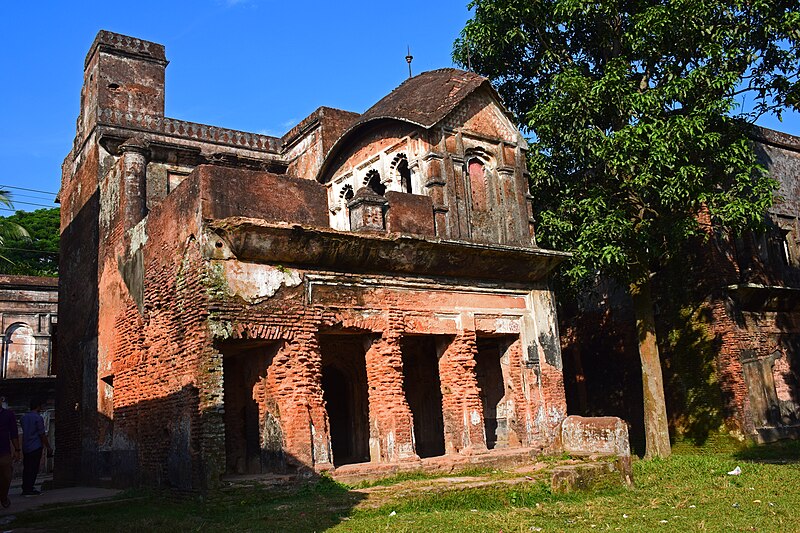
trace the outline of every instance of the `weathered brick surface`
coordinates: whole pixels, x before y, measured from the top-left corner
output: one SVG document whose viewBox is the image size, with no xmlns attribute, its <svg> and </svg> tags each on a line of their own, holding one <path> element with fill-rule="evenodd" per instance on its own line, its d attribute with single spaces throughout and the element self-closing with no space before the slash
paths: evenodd
<svg viewBox="0 0 800 533">
<path fill-rule="evenodd" d="M 486 129 L 482 138 L 403 121 L 351 126 L 357 115 L 324 107 L 280 139 L 171 120 L 163 116 L 163 47 L 113 34 L 100 34 L 100 45 L 87 61 L 83 104 L 74 149 L 65 162 L 62 189 L 62 269 L 67 285 L 62 291 L 63 341 L 70 349 L 59 405 L 64 406 L 63 442 L 72 448 L 60 453 L 60 483 L 109 477 L 120 485 L 143 483 L 197 489 L 215 486 L 223 473 L 296 472 L 331 469 L 346 462 L 413 463 L 424 457 L 485 453 L 487 423 L 475 369 L 479 335 L 502 336 L 505 348 L 484 356 L 496 368 L 492 409 L 503 424 L 501 446 L 523 450 L 554 448 L 559 421 L 566 415 L 558 346 L 547 340 L 557 336 L 546 275 L 565 256 L 532 247 L 525 217 L 516 222 L 524 195 L 524 140 L 517 135 L 486 141 L 510 124 L 481 78 L 461 98 L 479 98 L 471 128 Z M 346 199 L 325 176 L 352 173 L 352 180 L 364 180 L 369 169 L 362 160 L 380 163 L 390 211 L 373 234 L 350 232 Z M 473 216 L 461 160 L 473 153 L 484 157 L 489 169 L 486 200 L 500 219 Z M 399 192 L 401 162 L 412 172 L 412 191 Z M 474 75 L 447 70 L 425 75 L 439 81 Z M 469 244 L 437 240 L 434 236 L 473 241 Z M 455 107 L 458 103 L 451 93 L 439 96 Z"/>
<path fill-rule="evenodd" d="M 373 461 L 392 462 L 416 457 L 412 440 L 413 424 L 409 407 L 403 389 L 402 356 L 399 343 L 401 332 L 397 324 L 397 314 L 391 313 L 387 326 L 394 324 L 395 328 L 387 328 L 379 339 L 372 343 L 366 354 L 366 362 L 370 407 L 370 450 Z"/>
<path fill-rule="evenodd" d="M 467 330 L 457 336 L 444 351 L 439 360 L 439 368 L 442 392 L 445 433 L 445 449 L 449 454 L 466 450 L 480 452 L 486 450 L 486 438 L 484 430 L 483 410 L 479 393 L 475 372 L 477 348 L 475 332 Z"/>
</svg>

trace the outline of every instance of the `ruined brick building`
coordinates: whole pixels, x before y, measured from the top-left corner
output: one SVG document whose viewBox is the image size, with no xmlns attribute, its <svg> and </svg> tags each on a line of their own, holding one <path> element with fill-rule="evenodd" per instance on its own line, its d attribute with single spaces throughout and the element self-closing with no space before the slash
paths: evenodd
<svg viewBox="0 0 800 533">
<path fill-rule="evenodd" d="M 0 275 L 0 352 L 2 359 L 0 379 L 0 395 L 6 399 L 10 408 L 20 417 L 29 411 L 31 399 L 40 399 L 45 402 L 42 412 L 51 443 L 55 443 L 55 419 L 54 412 L 55 400 L 57 349 L 56 342 L 58 286 L 58 278 L 13 275 Z M 43 470 L 52 468 L 52 460 L 45 457 Z"/>
<path fill-rule="evenodd" d="M 657 327 L 665 380 L 668 413 L 674 436 L 682 434 L 701 442 L 710 434 L 722 429 L 761 442 L 800 435 L 800 138 L 759 127 L 752 134 L 758 159 L 778 185 L 774 203 L 766 215 L 767 231 L 736 236 L 718 233 L 690 244 L 675 265 L 669 265 L 654 278 Z M 630 300 L 624 292 L 605 285 L 593 298 L 586 298 L 575 307 L 565 306 L 560 314 L 568 404 L 572 413 L 620 416 L 634 425 L 634 435 L 642 433 L 641 373 Z"/>
<path fill-rule="evenodd" d="M 62 236 L 59 344 L 65 349 L 60 364 L 57 482 L 66 483 L 111 477 L 116 483 L 147 482 L 189 488 L 212 486 L 224 474 L 355 468 L 351 464 L 424 463 L 442 455 L 454 461 L 476 454 L 528 454 L 553 448 L 566 410 L 555 310 L 546 276 L 566 255 L 535 246 L 527 184 L 526 144 L 486 79 L 454 68 L 427 72 L 406 81 L 362 115 L 322 107 L 280 138 L 169 119 L 164 114 L 165 53 L 162 45 L 100 31 L 86 58 L 75 142 L 64 163 L 61 192 Z"/>
<path fill-rule="evenodd" d="M 57 325 L 57 312 L 58 278 L 10 275 L 0 275 L 0 346 L 2 350 L 2 378 L 4 386 L 3 395 L 15 396 L 19 393 L 30 394 L 25 390 L 15 390 L 11 380 L 22 380 L 20 389 L 31 388 L 31 379 L 40 380 L 45 388 L 53 393 L 55 385 L 55 349 L 54 342 Z"/>
</svg>

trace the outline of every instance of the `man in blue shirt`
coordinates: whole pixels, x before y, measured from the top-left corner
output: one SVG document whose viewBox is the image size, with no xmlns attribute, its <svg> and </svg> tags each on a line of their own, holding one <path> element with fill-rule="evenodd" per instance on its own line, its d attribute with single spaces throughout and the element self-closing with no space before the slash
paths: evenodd
<svg viewBox="0 0 800 533">
<path fill-rule="evenodd" d="M 34 397 L 30 404 L 30 411 L 22 417 L 21 422 L 23 437 L 22 447 L 23 455 L 23 473 L 22 496 L 35 496 L 41 494 L 34 487 L 42 456 L 43 448 L 50 452 L 51 448 L 45 431 L 43 418 L 40 413 L 43 401 Z"/>
</svg>

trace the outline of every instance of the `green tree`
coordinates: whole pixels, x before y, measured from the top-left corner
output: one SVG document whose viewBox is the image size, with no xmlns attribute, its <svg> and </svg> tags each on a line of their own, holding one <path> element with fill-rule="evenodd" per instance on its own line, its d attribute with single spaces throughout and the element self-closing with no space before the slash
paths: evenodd
<svg viewBox="0 0 800 533">
<path fill-rule="evenodd" d="M 0 231 L 5 232 L 6 228 L 24 228 L 24 232 L 14 231 L 8 232 L 0 245 L 5 261 L 0 261 L 0 273 L 7 274 L 45 276 L 58 276 L 58 260 L 60 229 L 60 208 L 56 207 L 48 209 L 39 209 L 31 212 L 19 211 L 12 215 L 0 218 Z"/>
<path fill-rule="evenodd" d="M 578 289 L 605 275 L 630 288 L 636 318 L 644 389 L 646 456 L 668 456 L 670 448 L 661 369 L 655 333 L 650 285 L 651 275 L 677 254 L 688 239 L 712 227 L 725 232 L 758 226 L 771 202 L 774 183 L 757 164 L 747 133 L 748 124 L 763 114 L 798 108 L 800 89 L 798 78 L 800 18 L 798 0 L 473 0 L 474 13 L 454 46 L 454 59 L 491 79 L 523 128 L 533 135 L 529 161 L 540 243 L 575 254 L 562 274 Z M 738 99 L 749 97 L 747 109 L 737 107 Z"/>
</svg>

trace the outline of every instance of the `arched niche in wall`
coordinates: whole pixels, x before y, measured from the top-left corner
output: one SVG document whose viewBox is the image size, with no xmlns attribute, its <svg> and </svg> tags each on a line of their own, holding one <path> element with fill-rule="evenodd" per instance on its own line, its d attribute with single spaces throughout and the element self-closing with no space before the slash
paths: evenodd
<svg viewBox="0 0 800 533">
<path fill-rule="evenodd" d="M 407 157 L 405 153 L 399 153 L 392 159 L 391 167 L 393 174 L 400 186 L 400 190 L 405 193 L 414 194 L 412 179 L 412 176 Z"/>
<path fill-rule="evenodd" d="M 27 324 L 19 322 L 11 325 L 5 332 L 5 343 L 3 357 L 3 378 L 22 378 L 33 377 L 35 374 L 35 364 L 36 342 L 34 337 L 32 328 Z"/>
<path fill-rule="evenodd" d="M 339 192 L 339 197 L 341 205 L 346 208 L 347 203 L 352 199 L 354 195 L 354 191 L 352 185 L 348 184 L 344 184 L 341 188 Z"/>
<path fill-rule="evenodd" d="M 380 195 L 384 195 L 386 191 L 386 187 L 383 183 L 379 172 L 374 169 L 367 172 L 364 182 L 364 185 L 370 188 L 376 193 Z"/>
<path fill-rule="evenodd" d="M 471 202 L 473 210 L 482 211 L 487 211 L 489 202 L 488 157 L 478 152 L 472 151 L 466 153 L 466 167 L 468 179 L 470 187 Z"/>
</svg>

